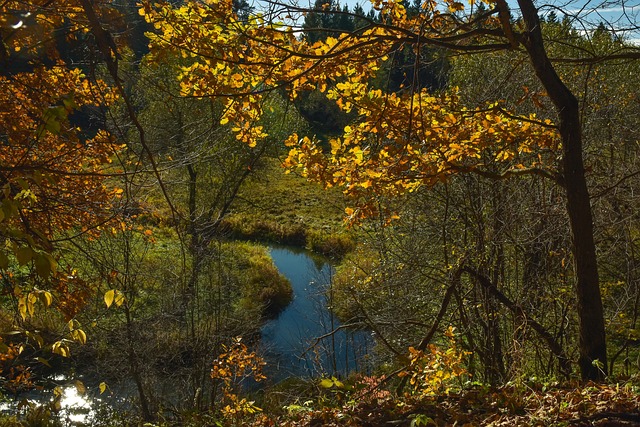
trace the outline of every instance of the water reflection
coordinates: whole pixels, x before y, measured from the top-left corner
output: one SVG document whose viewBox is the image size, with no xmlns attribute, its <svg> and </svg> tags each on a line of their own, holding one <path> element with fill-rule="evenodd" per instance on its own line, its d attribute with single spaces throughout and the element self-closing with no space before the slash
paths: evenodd
<svg viewBox="0 0 640 427">
<path fill-rule="evenodd" d="M 276 381 L 292 376 L 345 375 L 354 370 L 362 370 L 368 352 L 373 343 L 369 332 L 340 329 L 340 322 L 328 309 L 327 293 L 333 273 L 333 267 L 328 263 L 313 259 L 304 252 L 297 253 L 285 248 L 271 248 L 271 255 L 277 268 L 292 284 L 294 296 L 290 305 L 276 318 L 266 323 L 262 328 L 262 343 L 265 349 L 268 364 L 267 375 Z"/>
<path fill-rule="evenodd" d="M 39 411 L 44 422 L 49 417 L 46 410 L 50 410 L 52 416 L 68 426 L 90 426 L 96 415 L 95 407 L 98 399 L 86 390 L 86 386 L 79 380 L 72 381 L 63 374 L 57 374 L 47 379 L 51 386 L 42 391 L 34 391 L 23 393 L 11 401 L 0 402 L 0 411 L 4 413 L 18 414 L 33 411 Z"/>
<path fill-rule="evenodd" d="M 77 386 L 73 385 L 74 386 L 66 386 L 61 389 L 62 393 L 60 399 L 60 414 L 62 418 L 77 424 L 86 424 L 95 417 L 95 411 L 93 408 L 93 399 L 85 392 L 81 394 Z"/>
</svg>

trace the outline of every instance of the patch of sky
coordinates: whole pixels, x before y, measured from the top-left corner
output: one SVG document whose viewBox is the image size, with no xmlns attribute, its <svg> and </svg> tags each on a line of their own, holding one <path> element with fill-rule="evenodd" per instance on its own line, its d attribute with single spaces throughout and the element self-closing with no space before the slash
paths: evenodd
<svg viewBox="0 0 640 427">
<path fill-rule="evenodd" d="M 535 1 L 540 13 L 543 19 L 553 14 L 560 20 L 567 18 L 576 29 L 588 35 L 602 25 L 616 36 L 640 46 L 640 0 L 581 0 L 553 1 Z M 268 12 L 271 18 L 288 24 L 294 27 L 298 27 L 305 21 L 301 14 L 296 14 L 286 10 L 286 5 L 291 5 L 299 11 L 313 8 L 316 0 L 253 0 L 251 4 L 255 11 Z M 372 8 L 370 0 L 333 0 L 342 7 L 346 4 L 351 12 L 358 4 L 366 13 Z M 517 0 L 508 0 L 512 15 L 516 19 L 520 16 Z M 462 13 L 469 13 L 473 11 L 470 0 L 459 0 L 467 6 Z M 411 4 L 415 0 L 406 0 Z"/>
</svg>

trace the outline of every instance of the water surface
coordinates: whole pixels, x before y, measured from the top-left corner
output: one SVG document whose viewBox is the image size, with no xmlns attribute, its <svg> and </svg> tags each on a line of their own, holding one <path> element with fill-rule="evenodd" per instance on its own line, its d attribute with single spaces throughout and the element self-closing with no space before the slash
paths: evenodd
<svg viewBox="0 0 640 427">
<path fill-rule="evenodd" d="M 262 328 L 262 344 L 265 350 L 267 362 L 267 375 L 276 381 L 293 376 L 345 375 L 352 371 L 361 370 L 365 367 L 367 354 L 373 343 L 369 332 L 338 329 L 340 322 L 328 309 L 331 277 L 334 272 L 332 267 L 328 262 L 313 259 L 305 252 L 296 252 L 287 248 L 271 248 L 271 255 L 277 268 L 291 283 L 293 290 L 293 300 L 276 318 L 267 322 Z"/>
</svg>

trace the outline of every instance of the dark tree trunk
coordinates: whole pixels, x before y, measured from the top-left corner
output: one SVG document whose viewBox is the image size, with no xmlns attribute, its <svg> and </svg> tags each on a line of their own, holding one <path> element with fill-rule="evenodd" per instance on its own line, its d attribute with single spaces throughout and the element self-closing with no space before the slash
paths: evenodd
<svg viewBox="0 0 640 427">
<path fill-rule="evenodd" d="M 593 234 L 593 220 L 583 161 L 582 137 L 578 101 L 556 73 L 544 47 L 540 23 L 536 9 L 531 0 L 518 0 L 526 27 L 523 41 L 533 65 L 536 75 L 545 88 L 559 115 L 559 125 L 562 144 L 564 182 L 567 199 L 567 209 L 570 222 L 572 241 L 572 248 L 576 272 L 576 284 L 580 337 L 580 356 L 579 364 L 583 380 L 602 380 L 607 374 L 606 344 L 602 301 L 600 292 L 595 245 Z"/>
</svg>

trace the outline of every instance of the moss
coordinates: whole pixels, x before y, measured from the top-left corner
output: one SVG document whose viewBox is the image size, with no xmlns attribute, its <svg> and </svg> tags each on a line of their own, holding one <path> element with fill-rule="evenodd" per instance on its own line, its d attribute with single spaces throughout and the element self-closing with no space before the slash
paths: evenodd
<svg viewBox="0 0 640 427">
<path fill-rule="evenodd" d="M 300 224 L 288 224 L 268 219 L 258 218 L 252 215 L 240 214 L 231 217 L 224 221 L 223 225 L 226 229 L 228 236 L 234 239 L 247 239 L 251 240 L 271 242 L 288 245 L 304 247 L 306 243 L 306 229 Z"/>
<path fill-rule="evenodd" d="M 346 255 L 354 250 L 356 246 L 356 242 L 352 233 L 348 233 L 344 232 L 340 233 L 329 233 L 315 230 L 311 230 L 307 236 L 307 240 L 306 247 L 313 251 L 324 255 L 332 259 L 341 259 Z"/>
</svg>

